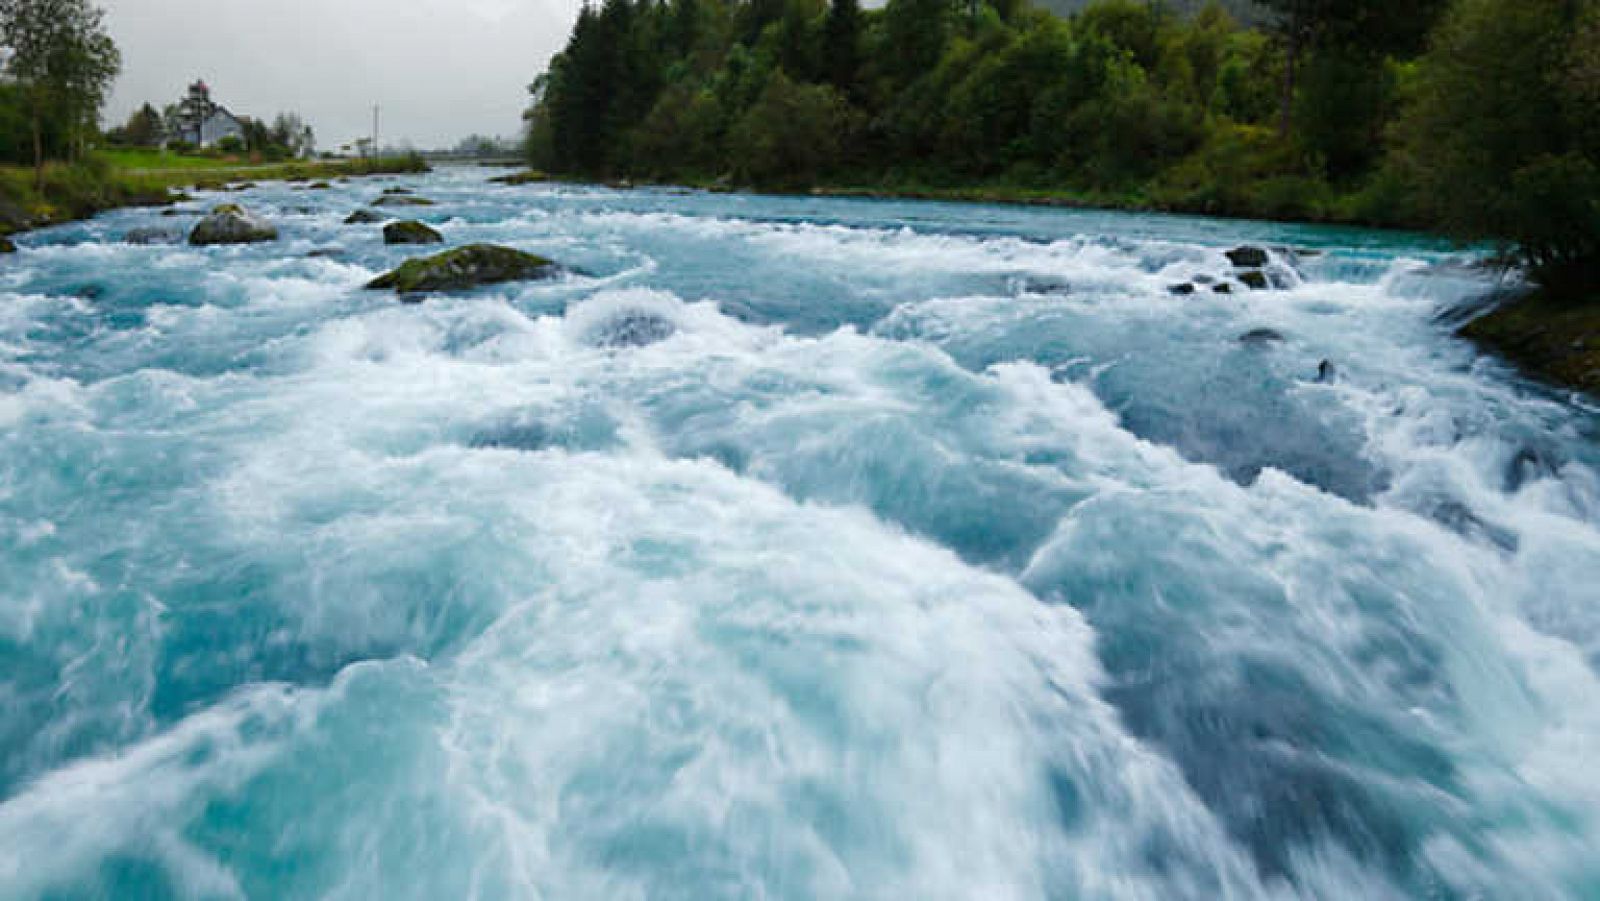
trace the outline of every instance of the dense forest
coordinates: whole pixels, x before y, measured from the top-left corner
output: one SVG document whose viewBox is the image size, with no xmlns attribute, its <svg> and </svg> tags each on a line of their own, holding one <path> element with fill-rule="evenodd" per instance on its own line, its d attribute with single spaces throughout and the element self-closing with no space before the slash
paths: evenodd
<svg viewBox="0 0 1600 901">
<path fill-rule="evenodd" d="M 1014 0 L 894 0 L 872 11 L 851 0 L 606 0 L 582 11 L 567 46 L 535 83 L 528 118 L 528 150 L 535 165 L 561 175 L 734 184 L 785 190 L 825 187 L 911 192 L 984 186 L 1015 197 L 1037 192 L 1088 203 L 1235 215 L 1417 226 L 1517 249 L 1548 285 L 1584 290 L 1600 277 L 1600 0 L 1262 0 L 1203 5 L 1123 0 L 1060 1 L 1063 16 Z"/>
</svg>

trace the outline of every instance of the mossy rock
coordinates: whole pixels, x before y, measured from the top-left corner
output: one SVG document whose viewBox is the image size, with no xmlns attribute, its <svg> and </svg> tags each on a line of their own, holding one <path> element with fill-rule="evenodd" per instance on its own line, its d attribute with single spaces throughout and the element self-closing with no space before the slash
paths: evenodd
<svg viewBox="0 0 1600 901">
<path fill-rule="evenodd" d="M 1270 286 L 1270 282 L 1266 273 L 1260 270 L 1250 270 L 1239 273 L 1238 278 L 1241 283 L 1253 290 L 1267 290 Z"/>
<path fill-rule="evenodd" d="M 1567 303 L 1538 295 L 1505 305 L 1463 327 L 1460 334 L 1485 348 L 1499 353 L 1536 377 L 1561 385 L 1600 395 L 1600 301 L 1588 303 Z"/>
<path fill-rule="evenodd" d="M 391 222 L 383 228 L 385 243 L 391 245 L 419 245 L 443 243 L 443 236 L 436 230 L 421 222 L 414 220 Z"/>
<path fill-rule="evenodd" d="M 362 209 L 354 212 L 344 220 L 344 225 L 376 224 L 386 221 L 386 217 L 382 215 L 366 209 Z"/>
<path fill-rule="evenodd" d="M 307 190 L 320 191 L 332 190 L 332 185 L 325 181 L 319 181 L 311 184 L 306 187 Z"/>
<path fill-rule="evenodd" d="M 277 228 L 266 221 L 252 215 L 236 204 L 225 204 L 214 209 L 212 213 L 197 223 L 189 236 L 189 243 L 196 246 L 257 243 L 276 240 L 278 236 Z"/>
<path fill-rule="evenodd" d="M 17 252 L 18 248 L 12 240 L 4 237 L 0 237 L 0 254 L 13 254 Z"/>
<path fill-rule="evenodd" d="M 520 172 L 500 176 L 489 179 L 491 183 L 513 186 L 518 186 L 545 182 L 549 180 L 548 176 L 544 173 L 536 170 L 527 170 Z"/>
<path fill-rule="evenodd" d="M 372 206 L 379 207 L 423 207 L 436 206 L 435 202 L 426 198 L 418 197 L 407 194 L 385 194 L 373 202 Z"/>
<path fill-rule="evenodd" d="M 398 268 L 368 284 L 369 290 L 394 290 L 410 301 L 420 294 L 463 291 L 480 286 L 541 279 L 553 277 L 559 269 L 554 262 L 543 257 L 495 245 L 476 244 L 454 249 L 433 256 L 409 260 Z"/>
</svg>

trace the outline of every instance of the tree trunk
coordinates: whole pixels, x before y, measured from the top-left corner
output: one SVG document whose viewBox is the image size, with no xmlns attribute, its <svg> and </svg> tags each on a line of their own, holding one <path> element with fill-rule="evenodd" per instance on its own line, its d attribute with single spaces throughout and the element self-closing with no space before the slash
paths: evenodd
<svg viewBox="0 0 1600 901">
<path fill-rule="evenodd" d="M 45 185 L 45 166 L 41 115 L 35 107 L 32 118 L 32 128 L 35 164 L 35 184 L 36 190 L 42 193 Z"/>
<path fill-rule="evenodd" d="M 1301 49 L 1301 38 L 1298 23 L 1293 23 L 1287 37 L 1287 55 L 1280 104 L 1280 117 L 1279 128 L 1280 138 L 1287 140 L 1291 134 L 1294 97 L 1296 86 L 1297 65 Z"/>
</svg>

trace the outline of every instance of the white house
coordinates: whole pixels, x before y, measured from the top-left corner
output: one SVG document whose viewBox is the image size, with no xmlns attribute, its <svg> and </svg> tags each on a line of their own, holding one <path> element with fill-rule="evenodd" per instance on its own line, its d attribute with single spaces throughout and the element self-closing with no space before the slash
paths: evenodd
<svg viewBox="0 0 1600 901">
<path fill-rule="evenodd" d="M 212 147 L 228 137 L 234 137 L 241 141 L 245 139 L 244 123 L 224 107 L 212 101 L 209 88 L 204 81 L 198 81 L 189 87 L 188 96 L 178 105 L 169 136 L 170 141 L 190 144 L 202 148 Z"/>
</svg>

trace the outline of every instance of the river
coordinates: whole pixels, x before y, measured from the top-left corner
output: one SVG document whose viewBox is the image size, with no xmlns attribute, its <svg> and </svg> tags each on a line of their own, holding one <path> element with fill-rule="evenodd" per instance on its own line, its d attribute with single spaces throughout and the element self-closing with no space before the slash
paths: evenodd
<svg viewBox="0 0 1600 901">
<path fill-rule="evenodd" d="M 1495 287 L 1448 246 L 1419 236 L 1105 212 L 487 183 L 491 170 L 464 168 L 312 191 L 279 184 L 199 197 L 193 208 L 237 200 L 281 225 L 282 241 L 232 249 L 124 242 L 133 228 L 182 229 L 193 219 L 134 209 L 22 237 L 0 268 L 0 895 L 7 898 L 1088 899 L 1338 898 L 1591 899 L 1600 897 L 1600 419 L 1593 401 L 1529 383 L 1452 335 L 1452 320 Z M 561 261 L 561 278 L 408 304 L 361 286 L 411 254 L 343 217 L 398 184 L 439 202 L 417 211 L 452 243 L 504 243 Z M 1221 292 L 1237 245 L 1272 247 L 1278 290 Z"/>
</svg>

